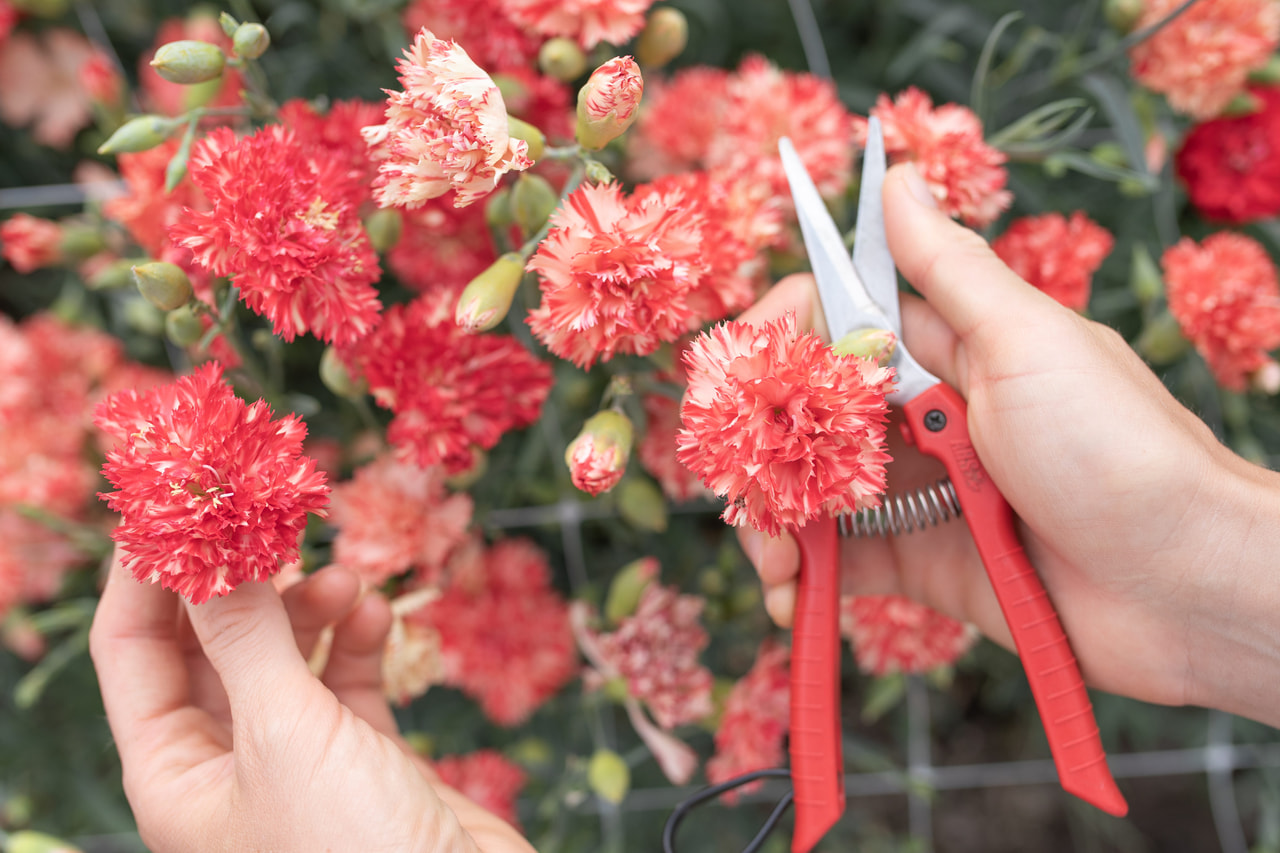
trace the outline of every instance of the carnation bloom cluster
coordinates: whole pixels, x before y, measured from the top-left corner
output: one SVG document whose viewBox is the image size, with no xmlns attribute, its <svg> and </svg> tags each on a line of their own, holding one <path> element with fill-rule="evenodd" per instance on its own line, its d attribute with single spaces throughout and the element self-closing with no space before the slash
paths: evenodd
<svg viewBox="0 0 1280 853">
<path fill-rule="evenodd" d="M 1249 93 L 1257 102 L 1257 109 L 1240 116 L 1215 118 L 1197 125 L 1190 130 L 1177 153 L 1175 162 L 1177 173 L 1186 187 L 1192 202 L 1206 217 L 1231 223 L 1245 223 L 1280 215 L 1280 86 L 1253 87 Z"/>
<path fill-rule="evenodd" d="M 1054 213 L 1016 220 L 992 244 L 993 250 L 1014 272 L 1067 307 L 1081 312 L 1086 308 L 1090 296 L 1092 277 L 1114 245 L 1114 239 L 1110 233 L 1087 217 L 1082 211 L 1076 211 L 1068 217 Z"/>
<path fill-rule="evenodd" d="M 972 646 L 977 637 L 975 629 L 902 596 L 849 596 L 841 600 L 841 632 L 849 639 L 858 665 L 863 671 L 876 675 L 900 673 L 919 673 L 954 663 Z"/>
</svg>

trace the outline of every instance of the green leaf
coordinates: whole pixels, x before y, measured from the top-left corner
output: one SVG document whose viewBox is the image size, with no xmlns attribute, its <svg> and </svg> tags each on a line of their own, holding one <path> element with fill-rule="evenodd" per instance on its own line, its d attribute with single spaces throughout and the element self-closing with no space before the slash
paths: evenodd
<svg viewBox="0 0 1280 853">
<path fill-rule="evenodd" d="M 1127 89 L 1114 75 L 1090 74 L 1083 77 L 1082 84 L 1096 99 L 1109 120 L 1124 150 L 1131 168 L 1146 173 L 1145 136 Z"/>
<path fill-rule="evenodd" d="M 1073 97 L 1058 100 L 1036 108 L 990 136 L 988 140 L 989 144 L 1003 151 L 1042 149 L 1049 140 L 1056 141 L 1075 136 L 1086 126 L 1093 115 L 1093 111 L 1084 99 Z"/>
<path fill-rule="evenodd" d="M 873 678 L 863 703 L 861 717 L 864 723 L 873 723 L 900 703 L 905 695 L 906 677 L 900 673 Z"/>
<path fill-rule="evenodd" d="M 995 51 L 1000 40 L 1009 27 L 1023 17 L 1023 12 L 1013 11 L 1002 16 L 993 28 L 984 45 L 979 57 L 971 86 L 970 105 L 981 121 L 985 124 L 987 120 L 987 81 Z"/>
<path fill-rule="evenodd" d="M 1044 161 L 1047 169 L 1071 169 L 1093 177 L 1118 183 L 1128 182 L 1150 193 L 1158 188 L 1159 183 L 1156 177 L 1144 171 L 1139 172 L 1132 169 L 1104 164 L 1099 162 L 1084 152 L 1076 150 L 1066 150 L 1053 153 Z"/>
</svg>

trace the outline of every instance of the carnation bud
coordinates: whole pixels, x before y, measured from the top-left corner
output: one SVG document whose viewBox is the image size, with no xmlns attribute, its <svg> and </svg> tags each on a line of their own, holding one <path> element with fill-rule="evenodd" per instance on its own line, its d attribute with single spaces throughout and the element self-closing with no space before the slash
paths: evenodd
<svg viewBox="0 0 1280 853">
<path fill-rule="evenodd" d="M 595 160 L 587 160 L 585 166 L 584 177 L 593 183 L 600 184 L 610 183 L 614 180 L 614 176 L 610 170 L 599 161 Z"/>
<path fill-rule="evenodd" d="M 616 805 L 624 800 L 630 788 L 630 777 L 629 768 L 625 760 L 615 752 L 602 748 L 594 753 L 588 765 L 588 782 L 592 791 L 603 799 Z"/>
<path fill-rule="evenodd" d="M 133 283 L 132 267 L 138 263 L 138 259 L 120 259 L 107 264 L 93 274 L 86 283 L 90 290 L 112 290 L 124 287 Z"/>
<path fill-rule="evenodd" d="M 221 77 L 226 59 L 222 50 L 214 44 L 195 40 L 180 40 L 160 46 L 150 64 L 162 77 L 170 82 L 181 84 L 194 84 L 203 83 Z"/>
<path fill-rule="evenodd" d="M 515 182 L 510 194 L 510 211 L 515 222 L 527 234 L 535 233 L 543 226 L 559 204 L 559 197 L 551 186 L 543 177 L 526 173 L 521 174 Z"/>
<path fill-rule="evenodd" d="M 388 251 L 398 243 L 403 230 L 403 218 L 401 212 L 395 208 L 380 208 L 367 217 L 364 223 L 364 228 L 373 248 L 380 254 Z"/>
<path fill-rule="evenodd" d="M 544 74 L 566 83 L 576 80 L 583 74 L 586 68 L 586 56 L 576 42 L 564 37 L 555 37 L 545 42 L 539 50 L 538 61 L 539 68 Z"/>
<path fill-rule="evenodd" d="M 166 336 L 176 345 L 184 348 L 196 344 L 205 334 L 204 328 L 193 304 L 189 303 L 171 311 L 166 315 L 164 327 Z"/>
<path fill-rule="evenodd" d="M 1249 378 L 1250 387 L 1261 394 L 1274 395 L 1280 392 L 1280 363 L 1270 360 L 1260 368 L 1252 373 Z"/>
<path fill-rule="evenodd" d="M 633 527 L 642 530 L 660 533 L 665 532 L 668 524 L 668 517 L 666 501 L 661 491 L 652 481 L 642 478 L 630 478 L 619 486 L 618 499 L 618 510 L 622 519 Z"/>
<path fill-rule="evenodd" d="M 165 332 L 165 325 L 166 315 L 147 299 L 141 298 L 135 298 L 125 301 L 123 309 L 123 317 L 126 324 L 129 328 L 148 336 L 158 336 Z"/>
<path fill-rule="evenodd" d="M 636 45 L 636 56 L 639 62 L 646 67 L 661 68 L 681 53 L 687 45 L 688 35 L 688 23 L 684 14 L 677 9 L 670 7 L 661 7 L 650 14 Z"/>
<path fill-rule="evenodd" d="M 1141 305 L 1147 305 L 1160 296 L 1164 289 L 1161 273 L 1146 247 L 1140 242 L 1133 247 L 1129 286 Z"/>
<path fill-rule="evenodd" d="M 509 252 L 500 257 L 484 271 L 470 281 L 458 299 L 455 316 L 456 324 L 468 332 L 474 333 L 492 329 L 505 318 L 509 310 L 515 293 L 523 277 L 524 269 L 524 258 L 519 252 Z"/>
<path fill-rule="evenodd" d="M 29 830 L 22 830 L 10 834 L 7 838 L 5 849 L 6 853 L 81 853 L 80 849 L 61 839 L 42 833 Z"/>
<path fill-rule="evenodd" d="M 506 187 L 502 187 L 492 194 L 486 203 L 485 210 L 486 223 L 492 228 L 499 229 L 505 229 L 514 223 L 511 207 L 511 191 Z"/>
<path fill-rule="evenodd" d="M 1137 23 L 1144 10 L 1144 0 L 1106 0 L 1104 7 L 1104 16 L 1109 25 L 1121 33 L 1129 33 Z"/>
<path fill-rule="evenodd" d="M 636 118 L 643 89 L 643 80 L 639 68 L 631 57 L 615 57 L 597 68 L 578 93 L 576 139 L 584 147 L 590 150 L 599 150 L 626 131 Z"/>
<path fill-rule="evenodd" d="M 337 396 L 348 399 L 356 399 L 364 395 L 367 389 L 367 385 L 362 378 L 353 377 L 347 365 L 339 356 L 335 347 L 329 346 L 324 351 L 320 360 L 319 371 L 320 377 L 324 385 Z"/>
<path fill-rule="evenodd" d="M 268 32 L 262 24 L 256 23 L 243 23 L 238 26 L 234 32 L 233 39 L 233 49 L 236 55 L 249 59 L 256 59 L 262 56 L 270 45 L 270 37 Z"/>
<path fill-rule="evenodd" d="M 163 143 L 176 129 L 182 125 L 181 121 L 154 115 L 145 115 L 127 121 L 110 136 L 98 149 L 99 154 L 135 153 L 149 150 Z"/>
<path fill-rule="evenodd" d="M 864 328 L 851 331 L 830 347 L 834 353 L 841 356 L 855 356 L 874 360 L 882 367 L 889 365 L 897 343 L 897 337 L 891 330 L 877 328 Z"/>
<path fill-rule="evenodd" d="M 530 159 L 535 161 L 541 158 L 545 151 L 545 137 L 541 130 L 535 126 L 513 116 L 508 115 L 508 132 L 511 137 L 525 141 L 527 145 L 527 155 Z"/>
<path fill-rule="evenodd" d="M 659 563 L 654 557 L 644 557 L 631 562 L 618 571 L 609 587 L 604 606 L 604 615 L 611 624 L 616 625 L 635 612 L 644 591 L 657 577 L 659 572 Z"/>
<path fill-rule="evenodd" d="M 193 295 L 193 290 L 189 277 L 179 266 L 168 262 L 156 261 L 134 266 L 132 271 L 137 288 L 149 302 L 164 311 L 170 311 L 187 304 Z"/>
<path fill-rule="evenodd" d="M 566 450 L 565 457 L 574 485 L 581 490 L 595 496 L 607 491 L 620 481 L 625 471 L 633 440 L 633 425 L 623 413 L 607 408 L 588 419 L 581 431 Z"/>
<path fill-rule="evenodd" d="M 1241 92 L 1232 98 L 1220 114 L 1221 117 L 1232 118 L 1247 116 L 1258 112 L 1262 106 L 1261 100 L 1250 92 Z"/>
<path fill-rule="evenodd" d="M 218 22 L 225 35 L 229 38 L 233 38 L 237 29 L 239 28 L 240 24 L 235 17 L 224 11 L 219 14 Z"/>
<path fill-rule="evenodd" d="M 1134 345 L 1136 350 L 1148 361 L 1157 365 L 1174 362 L 1186 352 L 1190 344 L 1182 332 L 1177 320 L 1170 314 L 1166 312 L 1149 321 L 1140 334 Z"/>
<path fill-rule="evenodd" d="M 90 257 L 100 252 L 106 247 L 102 236 L 96 228 L 82 224 L 71 224 L 63 227 L 59 244 L 59 251 L 63 257 L 73 260 L 82 260 Z"/>
<path fill-rule="evenodd" d="M 1274 85 L 1280 83 L 1280 55 L 1273 55 L 1263 67 L 1254 70 L 1250 73 L 1248 78 L 1250 82 L 1258 83 L 1266 85 Z"/>
</svg>

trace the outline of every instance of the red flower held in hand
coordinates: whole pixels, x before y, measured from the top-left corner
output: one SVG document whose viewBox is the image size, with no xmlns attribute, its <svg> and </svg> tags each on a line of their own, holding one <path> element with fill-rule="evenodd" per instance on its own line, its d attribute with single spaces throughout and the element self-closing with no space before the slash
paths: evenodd
<svg viewBox="0 0 1280 853">
<path fill-rule="evenodd" d="M 174 241 L 190 249 L 198 263 L 216 275 L 231 276 L 248 308 L 272 320 L 274 332 L 288 341 L 307 331 L 328 342 L 348 343 L 365 335 L 376 321 L 381 306 L 373 285 L 380 275 L 377 257 L 370 245 L 355 208 L 363 191 L 357 187 L 361 177 L 322 145 L 305 146 L 292 130 L 276 124 L 240 140 L 227 128 L 216 129 L 193 147 L 190 175 L 212 205 L 209 211 L 192 212 L 169 229 Z"/>
<path fill-rule="evenodd" d="M 1219 383 L 1228 390 L 1243 391 L 1248 380 L 1275 363 L 1268 352 L 1280 346 L 1280 288 L 1275 267 L 1265 249 L 1250 237 L 1230 232 L 1217 232 L 1198 245 L 1187 237 L 1165 251 L 1162 261 L 1170 310 L 1184 332 L 1208 363 Z"/>
<path fill-rule="evenodd" d="M 1186 186 L 1192 203 L 1207 217 L 1233 223 L 1245 223 L 1280 215 L 1280 86 L 1253 88 L 1250 93 L 1259 101 L 1259 110 L 1242 116 L 1210 120 L 1194 127 L 1186 137 L 1175 161 L 1177 173 Z"/>
<path fill-rule="evenodd" d="M 728 503 L 722 518 L 735 526 L 746 524 L 772 535 L 798 527 L 819 515 L 876 506 L 885 486 L 887 404 L 883 396 L 892 388 L 893 371 L 864 358 L 838 356 L 814 334 L 798 335 L 794 314 L 756 328 L 741 322 L 724 323 L 695 339 L 684 356 L 689 384 L 681 415 L 684 426 L 678 437 L 678 458 Z"/>
<path fill-rule="evenodd" d="M 1011 223 L 1007 230 L 992 243 L 992 249 L 1015 273 L 1065 306 L 1077 311 L 1083 311 L 1088 304 L 1093 274 L 1112 249 L 1115 240 L 1108 231 L 1092 221 L 1082 211 L 1076 211 L 1068 218 L 1056 213 L 1023 218 Z"/>
<path fill-rule="evenodd" d="M 848 596 L 841 600 L 841 630 L 850 640 L 858 667 L 865 672 L 876 675 L 899 673 L 920 673 L 953 663 L 971 647 L 977 637 L 975 629 L 902 596 Z"/>
<path fill-rule="evenodd" d="M 118 491 L 100 495 L 123 519 L 111 536 L 123 547 L 125 565 L 138 580 L 161 584 L 197 604 L 228 593 L 243 581 L 262 581 L 299 556 L 298 541 L 310 512 L 323 516 L 329 490 L 313 461 L 300 453 L 307 428 L 296 415 L 273 421 L 271 410 L 262 400 L 247 406 L 222 379 L 220 366 L 213 362 L 171 384 L 140 393 L 129 390 L 112 395 L 97 408 L 96 424 L 117 440 L 102 471 Z"/>
</svg>

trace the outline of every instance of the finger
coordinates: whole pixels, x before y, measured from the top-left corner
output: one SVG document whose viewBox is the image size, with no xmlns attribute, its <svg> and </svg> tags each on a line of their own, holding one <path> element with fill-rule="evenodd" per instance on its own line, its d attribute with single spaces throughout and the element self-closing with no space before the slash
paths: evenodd
<svg viewBox="0 0 1280 853">
<path fill-rule="evenodd" d="M 355 605 L 360 592 L 360 579 L 354 572 L 342 566 L 332 565 L 318 571 L 286 589 L 281 596 L 293 630 L 296 643 L 301 655 L 309 660 L 322 630 L 342 619 Z"/>
<path fill-rule="evenodd" d="M 772 586 L 792 580 L 797 576 L 800 566 L 799 550 L 794 538 L 784 530 L 778 537 L 770 537 L 749 527 L 738 528 L 739 540 L 744 552 L 766 586 Z"/>
<path fill-rule="evenodd" d="M 901 297 L 901 309 L 903 329 L 903 344 L 923 367 L 947 384 L 957 389 L 968 388 L 968 369 L 961 340 L 936 310 L 926 302 L 905 292 Z"/>
<path fill-rule="evenodd" d="M 1002 330 L 1059 312 L 1071 312 L 1009 270 L 979 235 L 954 221 L 925 200 L 933 198 L 912 164 L 894 166 L 886 176 L 883 193 L 888 244 L 899 269 L 958 335 L 972 355 L 985 357 L 989 348 L 1002 344 Z"/>
<path fill-rule="evenodd" d="M 371 592 L 335 627 L 329 659 L 322 680 L 343 704 L 381 733 L 395 737 L 399 730 L 384 695 L 382 677 L 382 663 L 385 646 L 392 622 L 392 614 L 389 604 L 383 596 Z"/>
<path fill-rule="evenodd" d="M 99 680 L 107 717 L 123 762 L 129 763 L 142 746 L 148 732 L 156 731 L 151 724 L 158 718 L 184 707 L 188 700 L 188 679 L 176 635 L 177 596 L 157 585 L 137 582 L 124 566 L 124 552 L 118 545 L 90 632 L 90 651 Z"/>
<path fill-rule="evenodd" d="M 808 273 L 788 275 L 776 283 L 755 303 L 740 315 L 737 319 L 753 325 L 758 325 L 780 318 L 790 311 L 796 315 L 798 329 L 802 331 L 811 329 L 825 340 L 829 340 L 827 327 L 821 309 L 820 299 L 814 277 Z"/>
<path fill-rule="evenodd" d="M 306 695 L 313 681 L 294 640 L 292 628 L 280 596 L 268 581 L 243 583 L 229 594 L 198 605 L 186 604 L 187 613 L 206 656 L 221 680 L 235 717 L 248 720 L 277 713 L 281 697 Z"/>
</svg>

